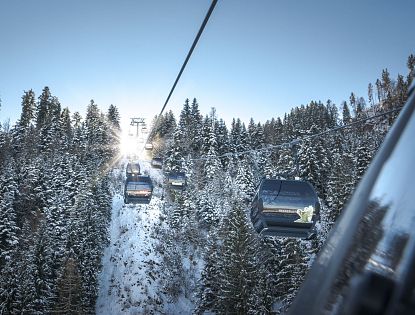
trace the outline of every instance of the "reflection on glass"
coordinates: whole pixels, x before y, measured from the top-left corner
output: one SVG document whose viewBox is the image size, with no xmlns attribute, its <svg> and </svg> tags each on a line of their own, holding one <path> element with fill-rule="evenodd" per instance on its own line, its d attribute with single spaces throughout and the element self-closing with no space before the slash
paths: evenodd
<svg viewBox="0 0 415 315">
<path fill-rule="evenodd" d="M 374 274 L 393 282 L 399 277 L 398 272 L 405 263 L 404 259 L 408 244 L 413 243 L 408 240 L 415 238 L 415 212 L 413 207 L 415 194 L 414 175 L 414 168 L 415 154 L 413 137 L 415 133 L 415 114 L 410 121 L 398 140 L 393 152 L 386 162 L 377 178 L 370 194 L 365 216 L 361 222 L 356 222 L 359 226 L 352 245 L 349 250 L 336 281 L 332 288 L 331 295 L 326 307 L 329 311 L 334 308 L 343 309 L 339 304 L 346 304 L 350 302 L 347 298 L 355 288 L 351 287 L 352 279 L 360 279 L 363 275 Z"/>
</svg>

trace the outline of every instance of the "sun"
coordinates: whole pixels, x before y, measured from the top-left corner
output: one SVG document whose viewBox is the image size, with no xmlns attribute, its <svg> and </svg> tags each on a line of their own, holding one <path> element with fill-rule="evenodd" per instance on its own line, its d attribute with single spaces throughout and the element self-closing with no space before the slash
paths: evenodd
<svg viewBox="0 0 415 315">
<path fill-rule="evenodd" d="M 130 155 L 136 153 L 138 153 L 137 138 L 126 132 L 121 133 L 120 146 L 120 150 L 122 155 Z"/>
</svg>

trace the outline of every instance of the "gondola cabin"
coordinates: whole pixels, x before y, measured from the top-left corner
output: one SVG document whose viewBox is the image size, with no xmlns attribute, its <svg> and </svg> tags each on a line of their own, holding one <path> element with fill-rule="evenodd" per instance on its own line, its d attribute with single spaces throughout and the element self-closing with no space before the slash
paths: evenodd
<svg viewBox="0 0 415 315">
<path fill-rule="evenodd" d="M 153 150 L 153 144 L 151 143 L 146 143 L 144 148 L 146 149 L 144 150 L 150 150 L 148 151 Z"/>
<path fill-rule="evenodd" d="M 163 165 L 163 159 L 159 157 L 156 157 L 152 159 L 151 164 L 152 167 L 155 168 L 161 169 Z"/>
<path fill-rule="evenodd" d="M 144 176 L 140 175 L 132 180 L 127 180 L 125 185 L 124 194 L 124 202 L 127 204 L 131 203 L 136 204 L 140 203 L 141 204 L 146 204 L 150 203 L 153 191 L 153 184 L 149 176 Z"/>
<path fill-rule="evenodd" d="M 184 190 L 187 184 L 187 180 L 186 175 L 184 172 L 170 172 L 168 176 L 168 183 L 170 187 L 170 188 L 178 190 Z"/>
<path fill-rule="evenodd" d="M 298 180 L 263 179 L 258 187 L 258 189 L 251 205 L 251 220 L 256 231 L 262 235 L 267 236 L 294 237 L 308 239 L 315 234 L 315 223 L 319 218 L 320 206 L 316 192 L 310 183 L 306 181 Z"/>
<path fill-rule="evenodd" d="M 127 181 L 133 181 L 137 179 L 138 175 L 140 175 L 140 167 L 139 163 L 128 163 L 126 169 L 126 177 Z"/>
</svg>

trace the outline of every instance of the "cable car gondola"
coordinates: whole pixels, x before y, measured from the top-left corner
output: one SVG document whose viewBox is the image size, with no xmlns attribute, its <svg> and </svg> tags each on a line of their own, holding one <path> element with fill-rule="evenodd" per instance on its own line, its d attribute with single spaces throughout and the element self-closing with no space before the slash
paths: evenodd
<svg viewBox="0 0 415 315">
<path fill-rule="evenodd" d="M 146 204 L 150 203 L 153 191 L 153 185 L 150 176 L 143 176 L 141 175 L 131 180 L 127 180 L 125 185 L 124 194 L 124 201 L 127 205 L 129 203 L 138 204 Z"/>
<path fill-rule="evenodd" d="M 150 150 L 148 151 L 153 150 L 153 144 L 151 143 L 146 143 L 145 146 L 145 150 Z"/>
<path fill-rule="evenodd" d="M 151 162 L 151 166 L 154 168 L 156 168 L 161 169 L 163 165 L 163 159 L 159 157 L 154 157 Z"/>
<path fill-rule="evenodd" d="M 184 190 L 187 184 L 187 180 L 186 175 L 184 172 L 172 172 L 168 174 L 168 183 L 170 188 L 178 190 Z"/>
<path fill-rule="evenodd" d="M 263 179 L 259 185 L 257 192 L 251 205 L 251 219 L 256 231 L 262 235 L 267 236 L 295 237 L 308 239 L 315 234 L 315 224 L 319 217 L 320 206 L 316 192 L 310 183 L 306 181 L 298 180 Z"/>
<path fill-rule="evenodd" d="M 138 163 L 128 163 L 126 169 L 126 175 L 127 181 L 133 181 L 137 179 L 137 176 L 141 174 L 140 171 L 140 164 Z"/>
</svg>

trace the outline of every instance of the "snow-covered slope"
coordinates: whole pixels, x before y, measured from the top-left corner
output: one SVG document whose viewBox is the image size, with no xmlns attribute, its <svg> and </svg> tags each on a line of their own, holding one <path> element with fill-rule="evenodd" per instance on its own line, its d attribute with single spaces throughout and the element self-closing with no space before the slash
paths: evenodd
<svg viewBox="0 0 415 315">
<path fill-rule="evenodd" d="M 96 314 L 141 314 L 158 313 L 163 307 L 160 297 L 161 288 L 157 274 L 159 270 L 161 258 L 156 249 L 158 243 L 154 231 L 160 223 L 160 215 L 164 202 L 161 197 L 163 192 L 160 186 L 163 177 L 161 171 L 152 169 L 148 161 L 139 161 L 142 169 L 142 173 L 148 173 L 151 177 L 155 186 L 153 197 L 149 205 L 124 205 L 122 194 L 114 195 L 112 210 L 112 218 L 110 230 L 110 245 L 105 251 L 103 259 L 103 268 L 99 280 L 100 285 L 96 308 Z"/>
</svg>

